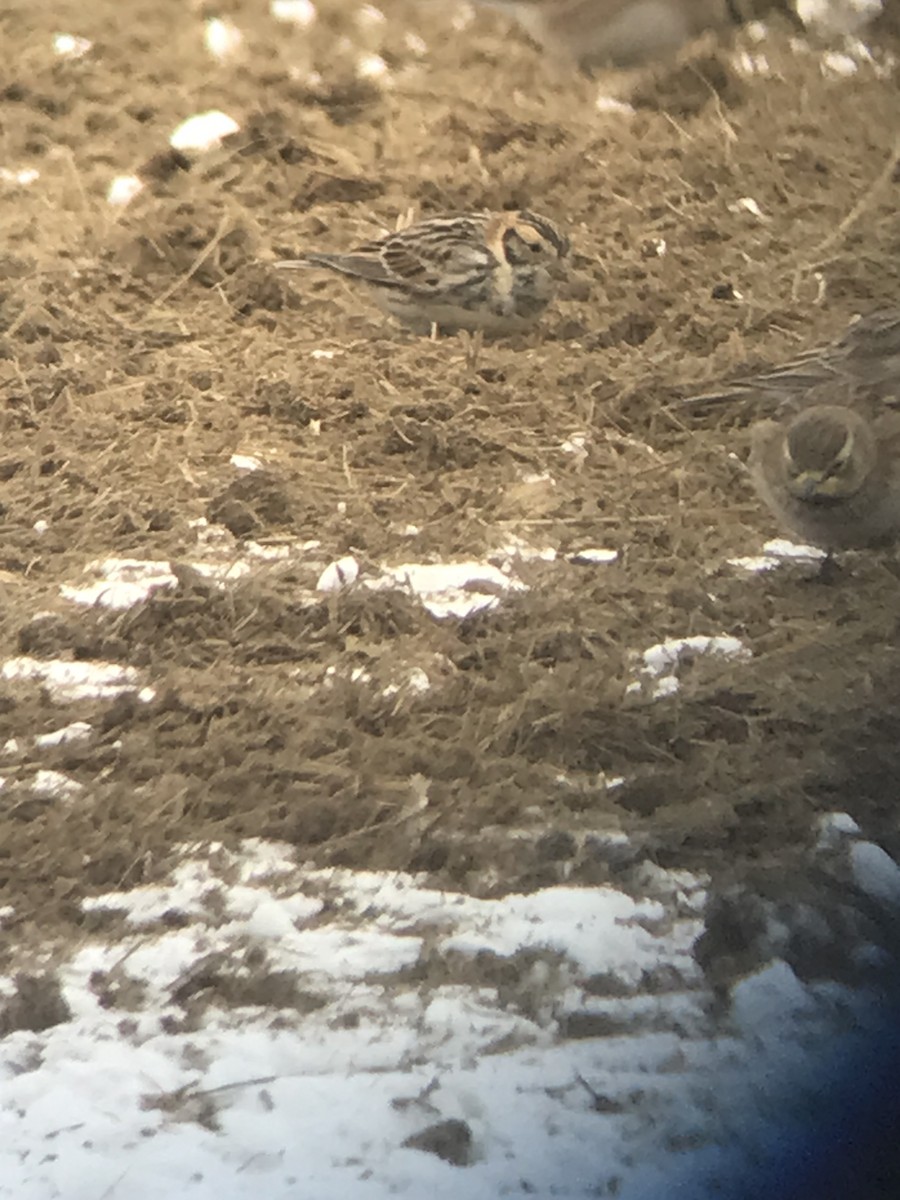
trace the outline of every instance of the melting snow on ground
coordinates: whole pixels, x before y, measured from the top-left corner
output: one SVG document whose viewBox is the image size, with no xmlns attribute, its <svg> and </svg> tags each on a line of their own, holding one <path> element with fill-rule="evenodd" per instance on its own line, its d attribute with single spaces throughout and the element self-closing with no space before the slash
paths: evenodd
<svg viewBox="0 0 900 1200">
<path fill-rule="evenodd" d="M 737 985 L 727 1025 L 712 1021 L 712 996 L 690 952 L 703 923 L 704 885 L 684 872 L 648 871 L 655 895 L 641 898 L 610 888 L 556 888 L 493 900 L 432 890 L 413 876 L 304 869 L 284 846 L 250 840 L 239 854 L 217 847 L 187 847 L 167 883 L 85 901 L 86 933 L 80 943 L 31 963 L 28 979 L 0 979 L 0 999 L 44 995 L 35 1028 L 17 1028 L 0 1043 L 0 1196 L 7 1200 L 158 1200 L 162 1197 L 271 1200 L 410 1197 L 492 1200 L 502 1196 L 655 1198 L 720 1196 L 759 1159 L 775 1134 L 779 1101 L 790 1087 L 794 1115 L 818 1112 L 814 1080 L 823 1042 L 850 1050 L 875 1018 L 862 998 L 838 987 L 805 985 L 779 960 Z M 896 896 L 895 876 L 869 852 L 872 889 Z"/>
</svg>

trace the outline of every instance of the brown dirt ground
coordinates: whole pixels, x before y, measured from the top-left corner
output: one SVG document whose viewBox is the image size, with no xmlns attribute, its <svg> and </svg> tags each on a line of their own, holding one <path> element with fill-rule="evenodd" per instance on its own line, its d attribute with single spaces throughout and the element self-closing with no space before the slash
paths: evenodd
<svg viewBox="0 0 900 1200">
<path fill-rule="evenodd" d="M 84 718 L 98 728 L 91 742 L 9 758 L 0 827 L 0 900 L 45 930 L 78 921 L 81 896 L 160 877 L 177 842 L 257 836 L 285 839 L 315 862 L 427 870 L 438 883 L 496 892 L 561 879 L 602 882 L 644 858 L 730 876 L 754 865 L 791 864 L 818 810 L 847 809 L 896 855 L 900 678 L 896 565 L 876 555 L 853 558 L 835 585 L 808 582 L 808 568 L 748 577 L 722 563 L 774 533 L 728 451 L 744 452 L 746 432 L 731 415 L 688 417 L 675 401 L 734 370 L 777 360 L 839 332 L 852 315 L 898 300 L 896 84 L 865 70 L 851 81 L 823 77 L 816 57 L 790 53 L 786 26 L 765 45 L 772 77 L 746 81 L 711 47 L 629 81 L 639 110 L 631 119 L 594 110 L 596 83 L 559 71 L 492 15 L 455 34 L 440 6 L 387 4 L 388 23 L 362 32 L 347 0 L 323 0 L 317 29 L 293 32 L 245 0 L 218 6 L 245 32 L 244 56 L 225 66 L 204 55 L 201 12 L 178 0 L 92 5 L 55 0 L 2 15 L 1 164 L 41 171 L 31 188 L 0 183 L 0 386 L 3 440 L 0 450 L 0 655 L 111 659 L 141 667 L 158 700 L 57 707 L 32 684 L 1 685 L 0 744 Z M 420 341 L 393 330 L 363 298 L 333 278 L 282 279 L 266 262 L 315 243 L 340 248 L 417 206 L 419 213 L 526 204 L 568 225 L 591 294 L 564 299 L 533 336 L 485 345 L 474 362 L 461 340 Z M 125 613 L 77 610 L 58 596 L 91 559 L 115 555 L 189 561 L 200 516 L 223 518 L 239 536 L 320 538 L 326 560 L 352 550 L 366 562 L 480 556 L 509 531 L 561 549 L 606 545 L 622 551 L 616 566 L 528 565 L 529 592 L 470 622 L 437 622 L 405 596 L 350 591 L 312 605 L 300 598 L 302 571 L 276 566 L 221 593 L 182 586 Z M 675 700 L 622 699 L 633 653 L 668 635 L 735 633 L 755 652 L 750 664 L 697 660 Z M 167 150 L 169 133 L 188 114 L 221 107 L 243 126 L 220 150 L 189 160 Z M 38 767 L 57 767 L 87 786 L 77 803 L 29 800 L 28 785 Z M 398 663 L 426 665 L 434 685 L 426 694 L 383 697 Z M 354 79 L 353 58 L 362 49 L 380 52 L 396 75 L 391 91 Z M 148 188 L 123 211 L 105 203 L 111 177 L 140 169 Z M 95 40 L 82 61 L 57 60 L 50 39 L 61 28 Z M 231 452 L 261 453 L 268 474 L 234 486 Z M 632 834 L 616 859 L 591 833 L 613 829 Z M 583 464 L 559 448 L 577 430 L 589 435 Z M 517 487 L 525 472 L 553 474 L 553 491 Z M 430 46 L 422 62 L 402 37 L 409 28 Z M 756 198 L 765 221 L 732 206 L 744 195 Z M 630 780 L 610 793 L 597 781 L 600 771 Z M 416 807 L 415 775 L 428 780 L 428 806 Z M 318 70 L 321 83 L 296 82 L 291 67 Z M 345 681 L 361 665 L 373 676 L 369 687 Z"/>
</svg>

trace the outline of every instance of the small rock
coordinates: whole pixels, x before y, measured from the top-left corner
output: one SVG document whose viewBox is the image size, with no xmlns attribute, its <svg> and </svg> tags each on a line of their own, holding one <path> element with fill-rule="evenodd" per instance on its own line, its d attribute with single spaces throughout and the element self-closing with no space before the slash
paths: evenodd
<svg viewBox="0 0 900 1200">
<path fill-rule="evenodd" d="M 409 1137 L 402 1143 L 403 1147 L 420 1150 L 437 1156 L 452 1165 L 459 1166 L 471 1165 L 473 1158 L 472 1133 L 467 1123 L 457 1119 L 448 1119 L 427 1127 L 420 1132 Z"/>
</svg>

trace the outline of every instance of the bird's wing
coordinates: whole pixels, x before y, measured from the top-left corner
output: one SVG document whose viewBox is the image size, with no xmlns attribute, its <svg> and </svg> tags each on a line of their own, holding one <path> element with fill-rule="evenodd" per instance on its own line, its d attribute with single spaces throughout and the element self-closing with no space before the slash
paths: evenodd
<svg viewBox="0 0 900 1200">
<path fill-rule="evenodd" d="M 840 377 L 831 354 L 824 353 L 821 347 L 800 355 L 780 365 L 725 382 L 719 389 L 691 396 L 681 402 L 686 405 L 699 407 L 748 398 L 784 400 L 802 397 L 812 389 L 828 385 Z"/>
<path fill-rule="evenodd" d="M 702 408 L 722 402 L 753 398 L 783 401 L 789 407 L 796 402 L 798 406 L 812 389 L 831 388 L 852 390 L 869 385 L 876 387 L 880 398 L 890 404 L 895 393 L 896 403 L 900 403 L 900 308 L 876 311 L 850 324 L 837 340 L 829 344 L 812 348 L 782 364 L 725 382 L 720 388 L 687 398 L 683 404 Z"/>
<path fill-rule="evenodd" d="M 466 279 L 478 277 L 496 266 L 496 260 L 485 240 L 484 219 L 468 216 L 453 218 L 438 218 L 421 224 L 410 231 L 402 231 L 382 243 L 382 257 L 386 266 L 404 286 L 426 291 L 442 291 Z"/>
</svg>

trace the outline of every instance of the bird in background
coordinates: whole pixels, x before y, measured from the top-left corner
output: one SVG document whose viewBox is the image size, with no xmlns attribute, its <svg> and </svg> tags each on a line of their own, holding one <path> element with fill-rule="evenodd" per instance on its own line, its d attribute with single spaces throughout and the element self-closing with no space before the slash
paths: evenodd
<svg viewBox="0 0 900 1200">
<path fill-rule="evenodd" d="M 275 262 L 278 269 L 295 270 L 321 266 L 366 284 L 376 304 L 402 325 L 419 333 L 471 331 L 496 336 L 531 328 L 551 302 L 565 273 L 570 247 L 568 239 L 549 218 L 528 210 L 446 215 L 425 219 L 344 253 L 310 251 L 297 258 Z"/>
<path fill-rule="evenodd" d="M 670 55 L 690 40 L 709 30 L 717 30 L 735 26 L 761 15 L 770 8 L 789 9 L 789 0 L 623 0 L 476 0 L 483 6 L 506 12 L 516 19 L 529 36 L 549 53 L 561 59 L 573 61 L 586 70 L 606 66 L 629 67 Z"/>
<path fill-rule="evenodd" d="M 900 415 L 887 410 L 872 421 L 852 407 L 830 404 L 814 404 L 780 421 L 767 420 L 754 425 L 748 467 L 758 493 L 784 529 L 832 555 L 835 551 L 873 547 L 890 543 L 900 538 Z"/>
<path fill-rule="evenodd" d="M 750 400 L 761 413 L 780 413 L 797 409 L 827 391 L 835 401 L 846 402 L 863 399 L 876 409 L 882 404 L 900 404 L 900 308 L 880 310 L 857 319 L 833 342 L 812 348 L 778 366 L 724 383 L 719 389 L 691 397 L 682 403 L 699 408 L 743 400 Z"/>
</svg>

